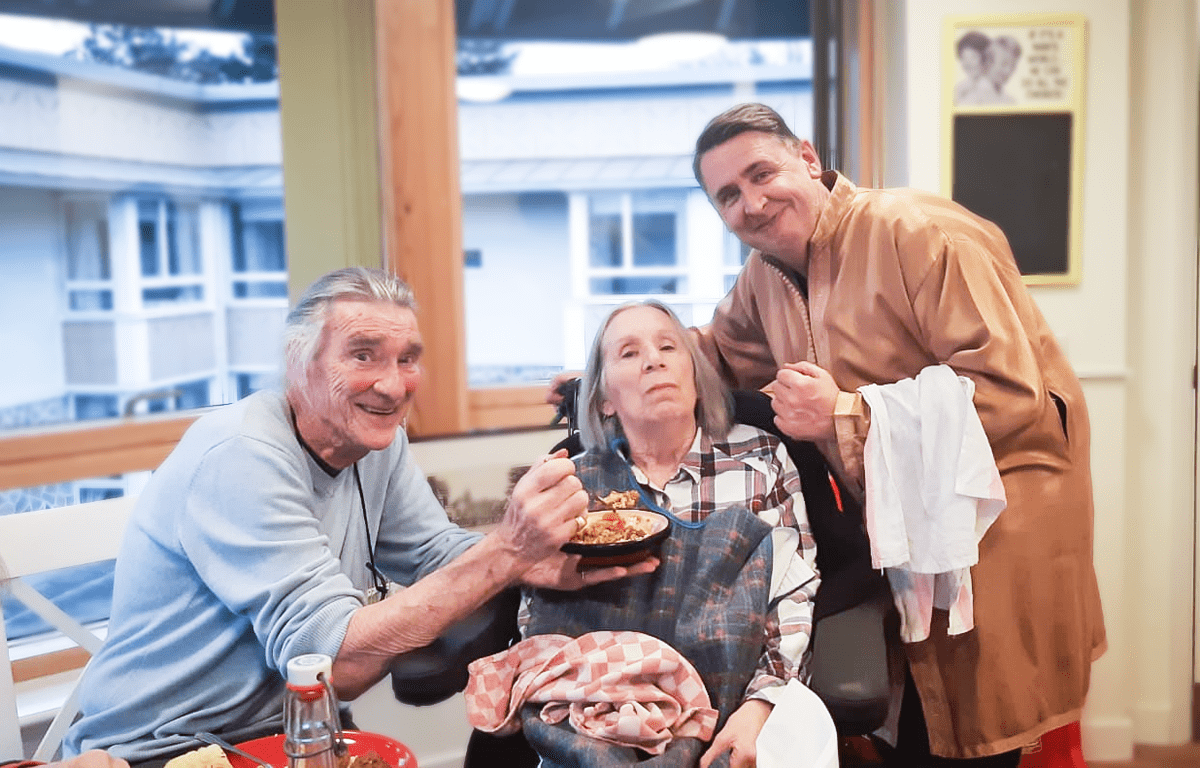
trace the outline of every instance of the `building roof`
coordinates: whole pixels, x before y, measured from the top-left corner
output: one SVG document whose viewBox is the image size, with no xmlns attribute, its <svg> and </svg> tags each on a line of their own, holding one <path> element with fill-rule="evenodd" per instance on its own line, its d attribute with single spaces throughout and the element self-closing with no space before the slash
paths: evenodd
<svg viewBox="0 0 1200 768">
<path fill-rule="evenodd" d="M 463 194 L 498 192 L 569 191 L 580 189 L 617 189 L 695 186 L 690 155 L 676 156 L 569 159 L 463 160 L 461 185 Z"/>
</svg>

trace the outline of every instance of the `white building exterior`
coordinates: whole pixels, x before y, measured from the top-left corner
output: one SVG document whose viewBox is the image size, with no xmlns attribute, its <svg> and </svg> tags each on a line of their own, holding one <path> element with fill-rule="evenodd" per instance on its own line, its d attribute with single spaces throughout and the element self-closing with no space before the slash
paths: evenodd
<svg viewBox="0 0 1200 768">
<path fill-rule="evenodd" d="M 77 418 L 116 416 L 128 407 L 156 410 L 228 401 L 237 392 L 238 378 L 273 371 L 278 363 L 274 348 L 287 298 L 282 258 L 282 193 L 277 89 L 274 85 L 194 86 L 128 71 L 4 49 L 0 56 L 0 269 L 3 279 L 0 325 L 5 356 L 22 375 L 5 377 L 0 387 L 0 425 L 6 428 Z M 177 391 L 170 397 L 139 399 L 168 389 Z"/>
</svg>

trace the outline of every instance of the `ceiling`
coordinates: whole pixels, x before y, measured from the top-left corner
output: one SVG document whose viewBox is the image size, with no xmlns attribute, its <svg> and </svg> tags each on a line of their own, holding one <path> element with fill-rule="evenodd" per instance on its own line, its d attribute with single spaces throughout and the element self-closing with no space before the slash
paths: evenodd
<svg viewBox="0 0 1200 768">
<path fill-rule="evenodd" d="M 273 0 L 0 0 L 0 13 L 53 17 L 91 23 L 117 23 L 138 26 L 153 26 L 187 28 L 204 28 L 251 32 L 274 32 Z"/>
<path fill-rule="evenodd" d="M 460 37 L 507 39 L 567 39 L 588 40 L 631 39 L 664 32 L 711 32 L 734 38 L 808 37 L 810 0 L 455 0 L 457 26 Z M 143 26 L 207 28 L 251 32 L 271 32 L 274 28 L 273 0 L 0 0 L 0 13 L 46 16 L 98 23 L 118 23 Z"/>
<path fill-rule="evenodd" d="M 704 32 L 720 34 L 728 38 L 796 37 L 809 36 L 809 0 L 569 0 L 456 0 L 456 19 L 459 37 L 490 37 L 528 39 L 631 39 L 667 32 Z"/>
</svg>

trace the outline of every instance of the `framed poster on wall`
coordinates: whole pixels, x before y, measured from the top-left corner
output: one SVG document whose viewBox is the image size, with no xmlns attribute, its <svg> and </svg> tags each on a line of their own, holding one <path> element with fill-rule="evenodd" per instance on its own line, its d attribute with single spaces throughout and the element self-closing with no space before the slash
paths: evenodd
<svg viewBox="0 0 1200 768">
<path fill-rule="evenodd" d="M 948 17 L 943 40 L 943 180 L 943 192 L 974 212 L 996 223 L 1007 236 L 1026 284 L 1077 284 L 1080 279 L 1080 226 L 1082 178 L 1086 25 L 1080 14 L 1039 14 L 1035 15 Z"/>
</svg>

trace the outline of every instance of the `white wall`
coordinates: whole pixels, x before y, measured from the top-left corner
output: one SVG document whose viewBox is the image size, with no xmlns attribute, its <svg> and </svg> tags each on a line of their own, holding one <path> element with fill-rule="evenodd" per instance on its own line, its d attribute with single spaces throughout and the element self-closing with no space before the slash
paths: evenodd
<svg viewBox="0 0 1200 768">
<path fill-rule="evenodd" d="M 56 212 L 60 210 L 56 195 L 46 191 L 0 187 L 0 278 L 4 299 L 0 303 L 0 363 L 6 372 L 0 391 L 0 407 L 36 402 L 63 393 L 64 369 L 62 347 L 62 274 L 63 222 Z"/>
<path fill-rule="evenodd" d="M 0 77 L 0 102 L 10 106 L 0 124 L 0 145 L 93 158 L 109 158 L 197 166 L 278 165 L 281 158 L 279 115 L 269 89 L 262 89 L 266 103 L 250 108 L 202 113 L 192 102 L 154 96 L 138 90 L 98 87 L 83 80 L 64 77 L 51 86 Z M 203 89 L 191 89 L 188 93 L 200 98 Z M 144 82 L 145 77 L 130 76 L 130 82 Z"/>
<path fill-rule="evenodd" d="M 1131 625 L 1134 642 L 1132 677 L 1136 682 L 1132 711 L 1135 739 L 1140 742 L 1173 743 L 1187 740 L 1191 726 L 1195 508 L 1195 396 L 1193 374 L 1196 357 L 1197 211 L 1197 6 L 1194 0 L 1130 2 L 1132 51 L 1130 101 L 1131 126 L 1130 235 L 1128 268 L 1130 363 L 1134 376 L 1131 389 L 1128 513 Z"/>
<path fill-rule="evenodd" d="M 561 195 L 533 194 L 466 195 L 463 206 L 463 249 L 482 248 L 482 267 L 464 269 L 464 295 L 467 308 L 467 365 L 564 365 L 563 302 L 570 299 L 570 267 L 566 197 Z"/>
<path fill-rule="evenodd" d="M 518 100 L 486 105 L 459 103 L 460 156 L 463 161 L 491 159 L 609 157 L 691 155 L 696 138 L 711 118 L 738 101 L 759 99 L 776 108 L 792 126 L 811 126 L 812 102 L 810 89 L 784 94 L 766 85 L 758 95 L 751 85 L 732 93 L 720 88 L 715 95 L 699 95 L 685 90 L 680 93 L 658 92 L 650 94 L 634 92 L 602 97 L 583 91 L 575 102 L 565 98 Z M 624 130 L 614 131 L 612 126 L 622 126 Z"/>
<path fill-rule="evenodd" d="M 944 17 L 952 15 L 1079 12 L 1087 17 L 1086 104 L 1082 231 L 1082 280 L 1078 286 L 1033 288 L 1034 295 L 1083 380 L 1093 426 L 1092 448 L 1096 506 L 1095 552 L 1110 648 L 1093 669 L 1092 688 L 1083 723 L 1085 756 L 1094 760 L 1129 759 L 1133 743 L 1178 743 L 1188 740 L 1190 725 L 1194 497 L 1194 401 L 1190 382 L 1196 347 L 1196 29 L 1194 0 L 1053 0 L 907 0 L 900 50 L 906 71 L 888 117 L 891 128 L 904 132 L 906 157 L 888 165 L 907 169 L 909 185 L 941 192 L 940 47 Z"/>
</svg>

